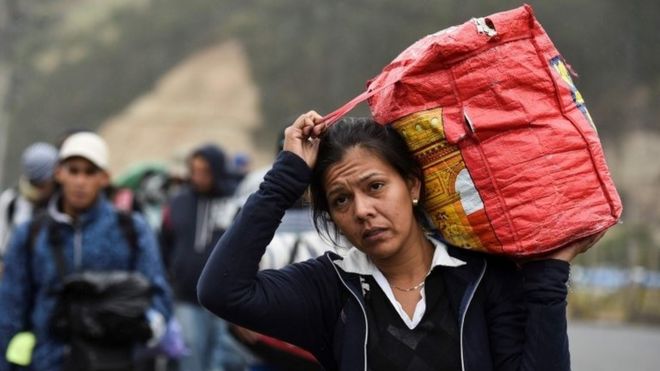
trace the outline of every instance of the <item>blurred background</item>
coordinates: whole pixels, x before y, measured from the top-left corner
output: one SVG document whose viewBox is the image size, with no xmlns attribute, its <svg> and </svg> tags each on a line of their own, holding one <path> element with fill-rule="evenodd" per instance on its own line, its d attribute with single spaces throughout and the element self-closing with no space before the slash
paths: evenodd
<svg viewBox="0 0 660 371">
<path fill-rule="evenodd" d="M 4 188 L 17 183 L 22 149 L 36 141 L 55 142 L 70 129 L 96 129 L 110 144 L 114 177 L 125 182 L 147 162 L 171 173 L 182 173 L 186 153 L 203 142 L 216 142 L 244 166 L 255 169 L 273 160 L 278 132 L 300 113 L 312 109 L 326 114 L 362 91 L 366 83 L 403 49 L 423 36 L 476 17 L 519 6 L 519 1 L 407 0 L 306 1 L 302 0 L 0 0 L 0 185 Z M 624 203 L 623 222 L 612 229 L 595 248 L 577 261 L 572 273 L 569 309 L 576 369 L 607 369 L 593 362 L 592 356 L 607 357 L 607 338 L 618 351 L 608 363 L 614 369 L 647 369 L 637 354 L 643 351 L 652 369 L 660 369 L 660 213 L 660 33 L 657 26 L 660 2 L 652 0 L 558 0 L 554 1 L 531 1 L 537 16 L 563 56 L 580 76 L 576 81 L 598 128 L 610 168 Z M 368 106 L 357 107 L 355 115 L 368 115 Z"/>
</svg>

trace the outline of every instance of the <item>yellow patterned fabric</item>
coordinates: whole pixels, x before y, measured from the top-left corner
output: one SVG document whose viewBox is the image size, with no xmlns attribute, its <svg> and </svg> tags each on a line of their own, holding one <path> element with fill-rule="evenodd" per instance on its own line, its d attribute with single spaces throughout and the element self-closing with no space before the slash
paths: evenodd
<svg viewBox="0 0 660 371">
<path fill-rule="evenodd" d="M 426 197 L 424 201 L 425 209 L 432 222 L 439 230 L 447 241 L 461 247 L 486 251 L 483 240 L 493 236 L 492 228 L 485 218 L 482 202 L 466 168 L 462 155 L 458 147 L 447 142 L 444 131 L 442 107 L 415 113 L 396 121 L 392 125 L 403 137 L 419 163 L 422 165 L 425 179 Z"/>
</svg>

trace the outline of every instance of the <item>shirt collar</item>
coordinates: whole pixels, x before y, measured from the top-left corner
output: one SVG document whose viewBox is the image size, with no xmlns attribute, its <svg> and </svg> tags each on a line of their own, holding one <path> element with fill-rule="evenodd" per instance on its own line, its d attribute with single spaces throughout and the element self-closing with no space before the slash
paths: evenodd
<svg viewBox="0 0 660 371">
<path fill-rule="evenodd" d="M 335 264 L 344 271 L 348 273 L 354 273 L 362 275 L 369 275 L 373 276 L 375 271 L 378 269 L 368 256 L 353 246 L 342 259 L 333 261 Z M 431 236 L 427 235 L 428 240 L 436 247 L 433 256 L 430 271 L 437 266 L 457 267 L 466 264 L 464 261 L 453 257 L 448 254 L 446 245 L 440 241 Z"/>
</svg>

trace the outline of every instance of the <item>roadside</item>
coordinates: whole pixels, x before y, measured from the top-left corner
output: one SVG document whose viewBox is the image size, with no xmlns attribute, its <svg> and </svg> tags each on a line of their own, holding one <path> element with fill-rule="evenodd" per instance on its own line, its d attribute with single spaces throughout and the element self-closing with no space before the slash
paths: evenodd
<svg viewBox="0 0 660 371">
<path fill-rule="evenodd" d="M 569 321 L 568 328 L 572 362 L 572 370 L 577 371 L 618 371 L 622 370 L 639 371 L 655 371 L 660 370 L 660 326 L 652 326 Z"/>
</svg>

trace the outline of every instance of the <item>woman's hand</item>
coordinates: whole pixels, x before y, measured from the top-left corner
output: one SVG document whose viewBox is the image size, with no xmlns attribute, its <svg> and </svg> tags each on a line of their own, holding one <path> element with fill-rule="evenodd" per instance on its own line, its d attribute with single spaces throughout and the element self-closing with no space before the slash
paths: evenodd
<svg viewBox="0 0 660 371">
<path fill-rule="evenodd" d="M 587 251 L 590 248 L 599 240 L 600 240 L 607 231 L 602 231 L 602 232 L 589 236 L 583 238 L 573 242 L 563 247 L 548 254 L 543 256 L 543 258 L 552 259 L 562 260 L 570 263 L 576 256 Z"/>
<path fill-rule="evenodd" d="M 322 122 L 322 116 L 314 111 L 310 111 L 302 115 L 297 118 L 292 125 L 285 129 L 284 134 L 284 139 L 283 150 L 289 151 L 301 157 L 307 164 L 310 168 L 314 167 L 317 157 L 319 142 L 319 137 L 325 130 L 326 124 Z"/>
</svg>

